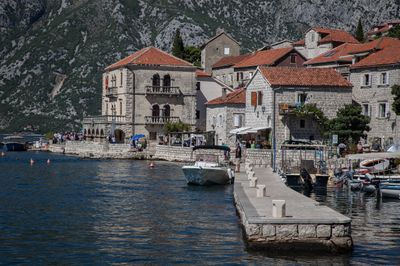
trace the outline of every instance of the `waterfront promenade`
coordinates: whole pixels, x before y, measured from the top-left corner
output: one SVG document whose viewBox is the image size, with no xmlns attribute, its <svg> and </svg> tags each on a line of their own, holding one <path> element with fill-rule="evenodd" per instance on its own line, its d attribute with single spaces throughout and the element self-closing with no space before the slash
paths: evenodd
<svg viewBox="0 0 400 266">
<path fill-rule="evenodd" d="M 249 248 L 260 249 L 265 249 L 272 252 L 282 250 L 343 252 L 350 251 L 353 246 L 351 235 L 351 219 L 297 192 L 286 186 L 278 175 L 272 172 L 272 168 L 256 168 L 253 170 L 257 179 L 257 184 L 266 187 L 265 195 L 256 195 L 259 188 L 251 186 L 248 176 L 242 167 L 243 171 L 236 174 L 234 189 L 234 198 L 237 210 L 239 214 Z M 281 219 L 273 217 L 273 200 L 284 200 L 286 205 L 286 212 Z"/>
</svg>

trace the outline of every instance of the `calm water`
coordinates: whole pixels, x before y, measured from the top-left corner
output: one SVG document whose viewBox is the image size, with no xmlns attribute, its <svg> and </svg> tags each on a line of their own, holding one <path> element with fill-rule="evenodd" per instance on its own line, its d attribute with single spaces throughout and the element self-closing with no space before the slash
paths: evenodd
<svg viewBox="0 0 400 266">
<path fill-rule="evenodd" d="M 6 157 L 0 158 L 0 264 L 51 264 L 74 265 L 91 264 L 95 265 L 124 264 L 226 264 L 232 265 L 253 264 L 292 264 L 334 265 L 349 264 L 400 264 L 400 201 L 377 203 L 376 198 L 330 190 L 324 195 L 311 195 L 316 199 L 353 218 L 353 234 L 355 248 L 352 254 L 337 256 L 301 256 L 288 254 L 280 257 L 272 257 L 265 253 L 248 252 L 242 239 L 242 234 L 233 204 L 232 186 L 203 188 L 187 186 L 179 165 L 158 162 L 155 169 L 147 169 L 145 161 L 108 161 L 82 160 L 72 157 L 60 156 L 43 153 L 8 153 Z M 31 157 L 37 161 L 31 167 L 28 162 Z M 50 165 L 45 164 L 48 157 L 52 160 Z"/>
</svg>

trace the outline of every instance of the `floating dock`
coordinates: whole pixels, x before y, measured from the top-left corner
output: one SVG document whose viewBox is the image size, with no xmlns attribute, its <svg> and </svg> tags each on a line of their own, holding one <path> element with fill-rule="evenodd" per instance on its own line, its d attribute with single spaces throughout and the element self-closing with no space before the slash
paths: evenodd
<svg viewBox="0 0 400 266">
<path fill-rule="evenodd" d="M 242 172 L 236 174 L 234 188 L 234 198 L 237 210 L 240 217 L 246 242 L 249 249 L 260 249 L 272 252 L 287 251 L 294 251 L 309 252 L 324 251 L 336 253 L 350 252 L 354 244 L 351 237 L 351 219 L 293 190 L 285 185 L 278 174 L 274 173 L 271 168 L 253 168 L 250 164 L 245 167 L 242 167 Z"/>
</svg>

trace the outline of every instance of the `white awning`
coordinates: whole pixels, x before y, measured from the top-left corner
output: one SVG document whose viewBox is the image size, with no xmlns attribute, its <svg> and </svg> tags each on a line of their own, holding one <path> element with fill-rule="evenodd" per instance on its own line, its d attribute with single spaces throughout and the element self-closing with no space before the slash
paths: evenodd
<svg viewBox="0 0 400 266">
<path fill-rule="evenodd" d="M 263 130 L 270 129 L 270 127 L 256 127 L 252 128 L 249 128 L 243 131 L 241 131 L 238 133 L 236 133 L 242 135 L 252 133 L 257 133 L 259 131 Z"/>
<path fill-rule="evenodd" d="M 251 129 L 251 127 L 240 127 L 242 128 L 237 128 L 233 129 L 228 133 L 233 134 L 240 134 L 240 132 L 245 131 L 249 129 Z"/>
</svg>

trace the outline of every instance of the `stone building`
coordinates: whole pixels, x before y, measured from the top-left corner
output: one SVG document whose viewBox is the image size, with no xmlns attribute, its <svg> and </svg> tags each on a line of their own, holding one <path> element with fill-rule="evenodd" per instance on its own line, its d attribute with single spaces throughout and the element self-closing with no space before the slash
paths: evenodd
<svg viewBox="0 0 400 266">
<path fill-rule="evenodd" d="M 400 24 L 400 20 L 392 20 L 394 21 L 390 21 L 377 25 L 373 26 L 372 28 L 367 34 L 369 40 L 373 40 L 376 38 L 387 35 L 390 29 L 396 26 L 399 26 Z"/>
<path fill-rule="evenodd" d="M 367 140 L 370 142 L 378 140 L 383 147 L 386 147 L 394 142 L 398 144 L 399 138 L 399 133 L 400 125 L 399 116 L 394 113 L 392 106 L 394 98 L 391 92 L 391 87 L 396 84 L 400 86 L 400 41 L 398 41 L 398 46 L 387 47 L 376 52 L 360 60 L 351 66 L 350 80 L 353 85 L 353 100 L 357 102 L 361 105 L 364 115 L 370 116 L 371 120 L 369 125 L 371 129 L 367 134 L 368 136 Z"/>
<path fill-rule="evenodd" d="M 205 72 L 211 73 L 212 67 L 217 61 L 224 57 L 231 56 L 236 56 L 240 55 L 240 47 L 239 43 L 235 40 L 228 34 L 223 31 L 217 31 L 217 34 L 209 40 L 204 44 L 202 45 L 201 50 L 201 65 Z"/>
<path fill-rule="evenodd" d="M 240 128 L 244 125 L 245 121 L 245 99 L 246 93 L 245 88 L 238 88 L 232 92 L 212 100 L 207 103 L 207 131 L 215 131 L 215 144 L 218 145 L 226 144 L 229 146 L 234 147 L 236 139 L 235 135 L 230 133 L 233 129 Z"/>
<path fill-rule="evenodd" d="M 293 43 L 293 45 L 306 59 L 311 59 L 324 53 L 344 43 L 359 43 L 351 34 L 345 31 L 336 29 L 324 28 L 316 27 L 307 31 L 304 39 Z"/>
<path fill-rule="evenodd" d="M 247 87 L 246 96 L 246 102 L 245 125 L 247 129 L 240 133 L 244 134 L 249 131 L 256 144 L 265 142 L 264 146 L 273 146 L 273 140 L 275 139 L 276 148 L 278 151 L 285 140 L 321 141 L 322 137 L 319 130 L 318 124 L 312 115 L 306 116 L 300 116 L 296 115 L 296 109 L 306 104 L 314 105 L 318 108 L 329 118 L 334 118 L 338 110 L 346 104 L 352 104 L 351 88 L 351 84 L 346 80 L 335 70 L 326 68 L 316 69 L 300 68 L 278 67 L 259 67 Z"/>
<path fill-rule="evenodd" d="M 197 80 L 196 87 L 197 93 L 196 126 L 196 130 L 201 131 L 206 131 L 206 103 L 214 99 L 223 95 L 225 93 L 233 91 L 229 86 L 214 78 L 209 74 L 200 70 L 196 70 L 196 82 Z"/>
<path fill-rule="evenodd" d="M 303 63 L 307 60 L 299 52 L 292 48 L 277 48 L 275 49 L 261 50 L 253 52 L 254 53 L 239 56 L 223 58 L 213 65 L 212 71 L 212 75 L 218 79 L 221 80 L 235 88 L 241 86 L 245 86 L 255 72 L 258 66 L 276 66 L 299 67 L 303 67 Z"/>
<path fill-rule="evenodd" d="M 107 67 L 103 75 L 102 102 L 102 111 L 101 116 L 84 118 L 83 124 L 84 132 L 89 138 L 96 140 L 102 140 L 114 132 L 117 142 L 126 142 L 133 134 L 143 134 L 151 140 L 155 140 L 164 134 L 163 130 L 165 123 L 181 121 L 190 125 L 194 129 L 196 121 L 196 68 L 191 64 L 153 47 L 146 47 Z"/>
</svg>

